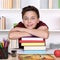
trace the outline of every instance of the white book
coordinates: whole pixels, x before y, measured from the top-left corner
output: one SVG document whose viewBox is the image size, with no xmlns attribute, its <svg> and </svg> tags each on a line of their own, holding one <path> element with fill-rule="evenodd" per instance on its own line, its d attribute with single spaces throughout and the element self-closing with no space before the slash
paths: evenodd
<svg viewBox="0 0 60 60">
<path fill-rule="evenodd" d="M 0 18 L 0 31 L 1 29 L 1 16 Z"/>
<path fill-rule="evenodd" d="M 12 40 L 10 41 L 11 47 L 12 48 L 17 48 L 17 41 L 19 40 Z"/>
<path fill-rule="evenodd" d="M 31 37 L 22 37 L 22 40 L 32 40 L 36 41 L 34 40 L 41 41 L 39 40 L 43 41 L 43 38 Z"/>
<path fill-rule="evenodd" d="M 6 29 L 6 17 L 2 16 L 1 21 L 1 28 L 2 30 Z"/>
<path fill-rule="evenodd" d="M 24 50 L 46 50 L 46 46 L 24 46 Z"/>
<path fill-rule="evenodd" d="M 16 8 L 18 8 L 19 10 L 20 6 L 20 0 L 16 0 Z"/>
<path fill-rule="evenodd" d="M 49 9 L 52 9 L 52 4 L 53 2 L 52 1 L 54 0 L 49 0 Z"/>
</svg>

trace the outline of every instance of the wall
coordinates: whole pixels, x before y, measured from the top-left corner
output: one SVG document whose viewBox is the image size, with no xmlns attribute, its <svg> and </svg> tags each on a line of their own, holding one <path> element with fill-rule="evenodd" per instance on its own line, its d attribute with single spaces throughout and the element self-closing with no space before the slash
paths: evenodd
<svg viewBox="0 0 60 60">
<path fill-rule="evenodd" d="M 53 9 L 48 10 L 50 9 L 44 9 L 46 10 L 42 9 L 38 11 L 40 11 L 40 20 L 41 20 L 47 24 L 49 28 L 49 30 L 60 30 L 60 10 L 56 9 L 57 10 Z M 19 23 L 17 22 L 22 21 L 21 14 L 21 10 L 15 10 L 17 9 L 13 10 L 9 9 L 11 10 L 5 10 L 1 9 L 1 4 L 2 6 L 1 1 L 3 0 L 0 0 L 0 5 L 1 3 L 0 7 L 1 11 L 0 9 L 0 17 L 3 16 L 7 17 L 6 18 L 6 25 L 7 29 L 9 29 L 13 28 L 13 24 L 15 23 Z M 52 43 L 60 43 L 60 31 L 52 32 L 50 31 L 49 37 L 46 41 L 47 45 L 48 48 L 49 46 L 49 44 Z M 3 31 L 5 32 L 1 31 L 0 31 L 0 38 L 4 38 L 4 37 L 8 38 L 8 32 Z M 41 7 L 37 5 L 41 5 L 40 4 L 36 5 L 39 7 L 37 8 Z M 22 4 L 21 7 L 23 7 Z M 29 4 L 31 3 L 30 1 Z M 22 0 L 21 1 L 22 3 Z M 35 1 L 36 3 L 36 0 Z M 38 1 L 39 1 L 40 0 L 38 0 Z M 42 1 L 43 0 L 41 0 L 41 1 Z M 48 0 L 46 0 L 46 1 L 47 1 Z M 55 1 L 56 1 L 57 0 L 55 0 Z M 32 4 L 33 4 L 33 3 L 32 2 Z M 25 6 L 25 5 L 24 4 L 24 6 Z M 55 5 L 55 7 L 56 7 L 56 6 Z"/>
</svg>

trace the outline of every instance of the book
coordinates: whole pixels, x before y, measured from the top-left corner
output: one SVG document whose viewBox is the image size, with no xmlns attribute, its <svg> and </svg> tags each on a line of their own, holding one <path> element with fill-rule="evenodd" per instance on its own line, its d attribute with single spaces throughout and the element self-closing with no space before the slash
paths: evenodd
<svg viewBox="0 0 60 60">
<path fill-rule="evenodd" d="M 20 6 L 20 0 L 16 0 L 16 8 L 18 8 L 19 10 Z"/>
<path fill-rule="evenodd" d="M 2 0 L 2 7 L 8 9 L 9 9 L 13 7 L 13 0 Z"/>
<path fill-rule="evenodd" d="M 60 8 L 60 0 L 58 0 L 58 8 Z"/>
<path fill-rule="evenodd" d="M 17 50 L 17 54 L 46 54 L 46 50 L 19 50 L 21 49 Z"/>
<path fill-rule="evenodd" d="M 52 7 L 53 0 L 49 0 L 49 9 L 52 9 L 53 5 Z"/>
<path fill-rule="evenodd" d="M 2 8 L 6 8 L 6 3 L 5 5 L 6 0 L 2 0 Z"/>
<path fill-rule="evenodd" d="M 2 16 L 1 21 L 1 28 L 2 30 L 6 29 L 6 17 Z"/>
<path fill-rule="evenodd" d="M 1 29 L 1 16 L 0 18 L 0 31 Z"/>
<path fill-rule="evenodd" d="M 46 46 L 24 46 L 24 50 L 46 50 Z"/>
<path fill-rule="evenodd" d="M 21 43 L 21 46 L 45 46 L 45 43 Z"/>
<path fill-rule="evenodd" d="M 32 40 L 36 41 L 34 40 L 41 41 L 39 40 L 43 41 L 44 39 L 43 38 L 31 37 L 22 37 L 21 41 L 22 40 Z"/>
<path fill-rule="evenodd" d="M 35 40 L 36 41 L 32 40 L 21 40 L 18 42 L 23 43 L 45 43 L 45 40 L 41 41 Z"/>
<path fill-rule="evenodd" d="M 8 0 L 7 5 L 9 6 L 6 8 L 10 9 L 13 8 L 13 0 Z"/>
</svg>

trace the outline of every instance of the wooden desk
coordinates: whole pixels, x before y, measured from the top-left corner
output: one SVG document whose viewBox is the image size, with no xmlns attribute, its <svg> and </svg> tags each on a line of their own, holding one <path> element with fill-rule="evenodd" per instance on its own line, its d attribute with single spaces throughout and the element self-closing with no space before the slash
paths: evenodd
<svg viewBox="0 0 60 60">
<path fill-rule="evenodd" d="M 11 57 L 13 56 L 9 55 L 8 59 L 3 59 L 6 60 L 19 60 L 18 58 L 18 54 L 16 57 Z M 55 59 L 56 60 L 60 60 L 60 58 L 56 58 L 54 55 Z M 2 60 L 2 59 L 1 58 L 1 60 Z"/>
</svg>

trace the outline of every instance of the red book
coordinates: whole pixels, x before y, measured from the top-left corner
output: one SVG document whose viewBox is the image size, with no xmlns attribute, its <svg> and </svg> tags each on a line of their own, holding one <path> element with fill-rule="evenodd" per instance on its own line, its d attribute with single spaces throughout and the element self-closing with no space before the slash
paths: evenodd
<svg viewBox="0 0 60 60">
<path fill-rule="evenodd" d="M 45 40 L 40 41 L 42 40 L 39 41 L 35 40 L 36 41 L 32 40 L 21 40 L 18 42 L 23 43 L 45 43 Z"/>
</svg>

